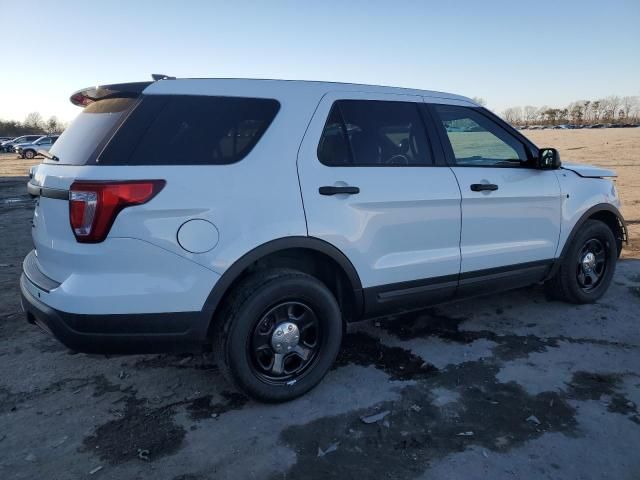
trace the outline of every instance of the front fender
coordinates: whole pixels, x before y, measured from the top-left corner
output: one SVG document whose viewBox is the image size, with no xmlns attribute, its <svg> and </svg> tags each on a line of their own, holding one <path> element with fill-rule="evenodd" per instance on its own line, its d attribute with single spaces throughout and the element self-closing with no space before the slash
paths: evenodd
<svg viewBox="0 0 640 480">
<path fill-rule="evenodd" d="M 607 211 L 613 213 L 620 220 L 626 239 L 626 227 L 619 210 L 620 203 L 614 183 L 610 179 L 594 178 L 584 178 L 569 170 L 559 170 L 557 174 L 561 189 L 562 202 L 561 211 L 561 227 L 555 256 L 560 258 L 581 224 L 599 211 Z"/>
</svg>

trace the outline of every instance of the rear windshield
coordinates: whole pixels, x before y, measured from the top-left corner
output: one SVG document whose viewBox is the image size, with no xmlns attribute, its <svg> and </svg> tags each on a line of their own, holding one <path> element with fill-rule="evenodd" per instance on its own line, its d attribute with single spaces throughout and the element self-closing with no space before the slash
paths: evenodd
<svg viewBox="0 0 640 480">
<path fill-rule="evenodd" d="M 45 163 L 52 163 L 68 165 L 82 165 L 93 162 L 122 120 L 138 100 L 130 98 L 114 98 L 103 100 L 87 105 L 57 140 L 49 152 L 57 157 L 58 161 L 45 159 Z"/>
<path fill-rule="evenodd" d="M 273 120 L 279 108 L 279 103 L 272 99 L 204 96 L 165 95 L 150 95 L 144 97 L 140 105 L 134 110 L 98 159 L 98 163 L 104 165 L 218 165 L 234 163 L 245 157 L 257 143 Z"/>
</svg>

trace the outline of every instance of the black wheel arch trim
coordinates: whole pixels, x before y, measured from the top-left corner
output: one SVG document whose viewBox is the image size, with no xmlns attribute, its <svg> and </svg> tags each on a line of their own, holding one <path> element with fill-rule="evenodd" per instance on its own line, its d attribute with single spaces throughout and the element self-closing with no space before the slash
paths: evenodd
<svg viewBox="0 0 640 480">
<path fill-rule="evenodd" d="M 210 323 L 207 327 L 207 332 L 202 332 L 208 336 L 208 329 L 214 320 L 213 316 L 222 301 L 232 285 L 245 271 L 251 265 L 257 261 L 271 254 L 295 248 L 313 251 L 324 254 L 331 258 L 341 267 L 347 278 L 354 293 L 354 299 L 357 316 L 364 310 L 364 304 L 361 280 L 355 268 L 349 259 L 335 246 L 323 240 L 313 237 L 295 236 L 272 240 L 253 249 L 234 262 L 222 275 L 213 288 L 206 300 L 202 310 L 210 319 Z"/>
<path fill-rule="evenodd" d="M 620 245 L 628 243 L 628 232 L 626 223 L 621 213 L 614 205 L 607 203 L 601 203 L 593 206 L 586 210 L 580 217 L 573 227 L 564 244 L 561 253 L 555 262 L 547 277 L 548 280 L 553 277 L 560 267 L 561 261 L 565 256 L 570 246 L 582 225 L 594 215 L 600 212 L 608 212 L 612 213 L 617 217 L 622 233 L 622 238 L 616 238 L 620 241 Z M 621 245 L 618 251 L 618 256 L 620 256 L 621 250 Z"/>
</svg>

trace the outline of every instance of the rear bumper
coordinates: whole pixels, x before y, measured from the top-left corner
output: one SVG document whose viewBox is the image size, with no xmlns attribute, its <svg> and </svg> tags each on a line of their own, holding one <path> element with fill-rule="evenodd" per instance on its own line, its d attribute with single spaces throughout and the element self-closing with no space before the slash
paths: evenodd
<svg viewBox="0 0 640 480">
<path fill-rule="evenodd" d="M 22 306 L 28 321 L 54 336 L 67 347 L 78 352 L 93 353 L 151 353 L 201 351 L 207 340 L 206 335 L 209 319 L 203 312 L 178 312 L 170 313 L 97 315 L 93 314 L 75 314 L 59 311 L 47 305 L 37 298 L 39 287 L 29 280 L 23 272 L 20 280 L 21 288 Z"/>
</svg>

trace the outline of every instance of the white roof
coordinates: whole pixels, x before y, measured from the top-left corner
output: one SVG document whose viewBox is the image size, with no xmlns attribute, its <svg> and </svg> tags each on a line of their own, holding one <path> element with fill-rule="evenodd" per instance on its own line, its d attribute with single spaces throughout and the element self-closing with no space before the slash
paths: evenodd
<svg viewBox="0 0 640 480">
<path fill-rule="evenodd" d="M 381 93 L 404 95 L 412 95 L 458 101 L 478 105 L 467 97 L 443 92 L 395 87 L 348 83 L 313 81 L 301 80 L 256 79 L 220 78 L 179 78 L 175 79 L 160 80 L 152 83 L 144 90 L 144 94 L 187 94 L 245 96 L 279 98 L 303 94 L 320 97 L 326 93 L 339 91 L 350 92 L 358 92 Z"/>
</svg>

